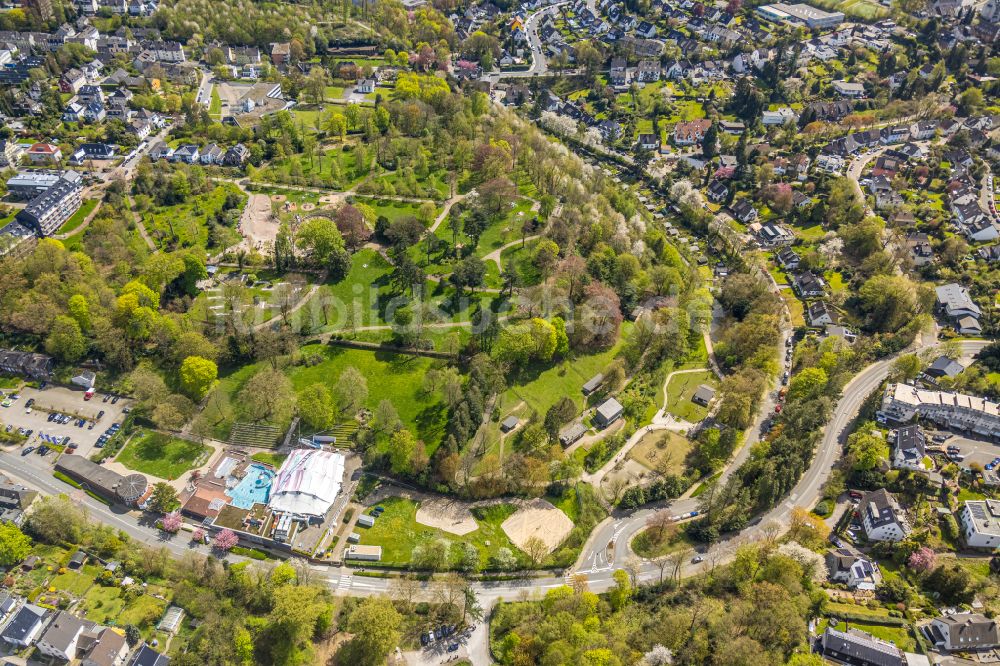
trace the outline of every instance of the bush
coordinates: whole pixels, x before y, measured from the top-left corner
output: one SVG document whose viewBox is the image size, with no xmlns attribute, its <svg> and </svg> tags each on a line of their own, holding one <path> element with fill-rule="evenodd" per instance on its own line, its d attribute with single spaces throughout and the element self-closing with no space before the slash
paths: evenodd
<svg viewBox="0 0 1000 666">
<path fill-rule="evenodd" d="M 816 506 L 813 510 L 814 514 L 824 517 L 831 515 L 833 511 L 833 503 L 829 500 L 821 500 Z"/>
</svg>

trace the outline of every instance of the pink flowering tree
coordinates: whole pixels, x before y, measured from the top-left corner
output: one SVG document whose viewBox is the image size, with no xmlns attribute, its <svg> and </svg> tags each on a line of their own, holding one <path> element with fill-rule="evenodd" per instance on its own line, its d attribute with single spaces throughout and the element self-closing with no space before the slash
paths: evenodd
<svg viewBox="0 0 1000 666">
<path fill-rule="evenodd" d="M 192 540 L 199 543 L 203 543 L 205 538 L 206 533 L 204 529 L 198 528 L 193 531 L 192 536 Z"/>
<path fill-rule="evenodd" d="M 238 542 L 238 537 L 233 531 L 227 528 L 220 531 L 215 537 L 213 541 L 213 547 L 218 550 L 224 552 L 230 551 Z"/>
<path fill-rule="evenodd" d="M 176 534 L 180 529 L 183 521 L 179 511 L 173 511 L 164 516 L 161 523 L 163 531 L 167 532 L 171 534 Z"/>
<path fill-rule="evenodd" d="M 908 560 L 908 564 L 911 569 L 920 573 L 925 573 L 934 569 L 937 563 L 937 555 L 931 548 L 924 546 L 918 549 L 911 554 Z"/>
</svg>

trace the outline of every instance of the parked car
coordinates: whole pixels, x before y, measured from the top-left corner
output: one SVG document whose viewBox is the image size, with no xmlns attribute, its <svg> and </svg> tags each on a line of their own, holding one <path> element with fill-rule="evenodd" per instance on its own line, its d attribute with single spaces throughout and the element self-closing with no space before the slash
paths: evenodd
<svg viewBox="0 0 1000 666">
<path fill-rule="evenodd" d="M 104 410 L 100 410 L 97 415 L 96 420 L 100 420 L 105 414 L 105 412 Z"/>
<path fill-rule="evenodd" d="M 704 561 L 704 557 L 700 555 L 696 555 L 696 556 L 692 558 L 691 562 L 695 564 L 700 563 Z"/>
<path fill-rule="evenodd" d="M 29 454 L 36 449 L 35 448 L 34 446 L 29 446 L 22 450 L 21 456 L 25 456 Z"/>
</svg>

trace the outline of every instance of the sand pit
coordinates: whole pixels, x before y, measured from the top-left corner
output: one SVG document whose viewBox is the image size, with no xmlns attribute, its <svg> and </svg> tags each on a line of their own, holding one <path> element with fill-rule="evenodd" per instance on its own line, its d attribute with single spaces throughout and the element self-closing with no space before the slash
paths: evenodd
<svg viewBox="0 0 1000 666">
<path fill-rule="evenodd" d="M 273 194 L 271 195 L 270 196 L 271 200 L 275 202 L 282 202 L 286 201 L 287 197 L 286 195 L 280 194 Z"/>
<path fill-rule="evenodd" d="M 418 523 L 460 536 L 475 531 L 479 527 L 468 507 L 467 503 L 443 499 L 433 499 L 421 503 L 416 513 L 415 519 Z"/>
<path fill-rule="evenodd" d="M 316 205 L 310 202 L 306 202 L 301 205 L 301 210 L 306 211 L 311 211 L 315 209 Z"/>
<path fill-rule="evenodd" d="M 546 546 L 549 553 L 556 549 L 565 539 L 574 527 L 573 522 L 561 511 L 545 500 L 536 499 L 522 504 L 518 511 L 505 520 L 501 527 L 514 544 L 524 551 L 527 541 L 533 537 L 539 538 Z"/>
<path fill-rule="evenodd" d="M 322 203 L 333 203 L 337 202 L 341 195 L 324 195 L 320 197 L 319 201 Z"/>
</svg>

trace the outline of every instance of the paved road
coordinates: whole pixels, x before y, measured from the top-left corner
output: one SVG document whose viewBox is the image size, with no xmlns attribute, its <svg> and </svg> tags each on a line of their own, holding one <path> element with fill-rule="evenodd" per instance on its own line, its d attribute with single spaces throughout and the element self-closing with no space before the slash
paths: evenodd
<svg viewBox="0 0 1000 666">
<path fill-rule="evenodd" d="M 496 72 L 489 74 L 484 77 L 495 83 L 502 79 L 528 78 L 547 74 L 549 69 L 538 29 L 545 16 L 553 14 L 561 7 L 568 4 L 568 2 L 560 2 L 537 11 L 527 16 L 525 22 L 525 30 L 532 55 L 532 64 L 530 68 L 523 70 Z"/>
</svg>

